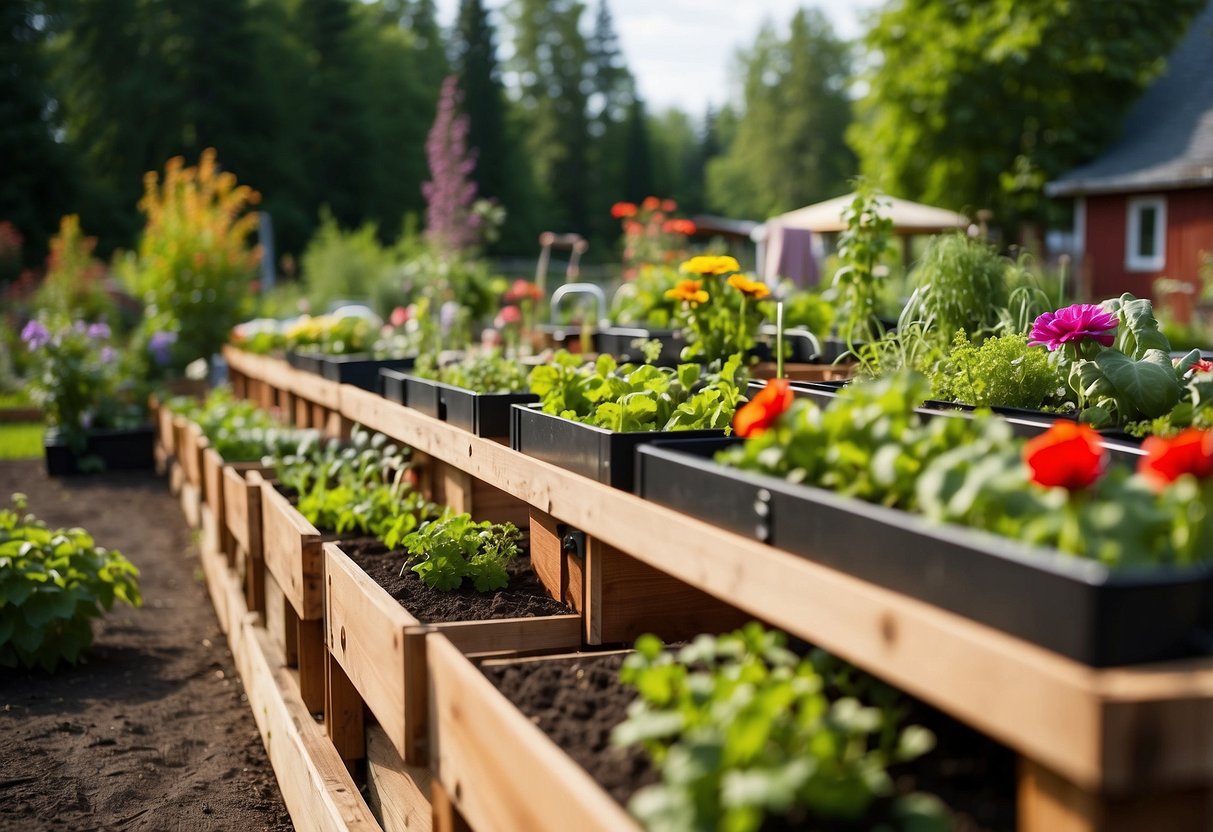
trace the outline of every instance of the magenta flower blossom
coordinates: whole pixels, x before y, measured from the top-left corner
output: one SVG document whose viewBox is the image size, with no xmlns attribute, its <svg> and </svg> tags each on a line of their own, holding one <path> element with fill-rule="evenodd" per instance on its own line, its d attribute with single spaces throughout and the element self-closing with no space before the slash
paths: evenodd
<svg viewBox="0 0 1213 832">
<path fill-rule="evenodd" d="M 1115 341 L 1115 330 L 1118 323 L 1116 316 L 1093 304 L 1075 304 L 1056 311 L 1043 313 L 1035 320 L 1029 338 L 1029 345 L 1044 345 L 1051 351 L 1058 350 L 1064 343 L 1077 342 L 1089 338 L 1106 347 L 1110 347 Z"/>
</svg>

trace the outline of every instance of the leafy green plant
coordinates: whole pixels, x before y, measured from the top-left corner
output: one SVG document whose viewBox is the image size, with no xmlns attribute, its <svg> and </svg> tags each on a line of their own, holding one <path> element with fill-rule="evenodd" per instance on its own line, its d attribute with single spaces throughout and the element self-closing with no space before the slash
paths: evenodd
<svg viewBox="0 0 1213 832">
<path fill-rule="evenodd" d="M 609 316 L 612 321 L 619 325 L 643 326 L 653 329 L 670 329 L 674 327 L 679 304 L 677 300 L 667 297 L 666 293 L 678 284 L 679 272 L 674 267 L 646 264 L 640 266 L 634 278 L 623 283 L 612 297 Z"/>
<path fill-rule="evenodd" d="M 182 403 L 175 399 L 165 405 L 198 423 L 210 446 L 227 462 L 255 462 L 267 457 L 276 457 L 294 450 L 307 435 L 313 435 L 315 431 L 302 431 L 279 424 L 266 412 L 249 401 L 236 399 L 228 387 L 219 387 L 211 391 L 201 405 L 191 398 Z"/>
<path fill-rule="evenodd" d="M 707 429 L 730 429 L 733 413 L 744 399 L 741 355 L 731 356 L 718 373 L 709 373 L 700 364 L 683 364 L 676 368 L 663 368 L 647 365 L 618 364 L 611 356 L 602 355 L 593 364 L 582 364 L 577 356 L 561 351 L 549 363 L 532 369 L 529 381 L 531 391 L 539 395 L 543 412 L 620 432 Z"/>
<path fill-rule="evenodd" d="M 989 337 L 976 346 L 961 329 L 956 334 L 948 351 L 941 356 L 932 373 L 932 396 L 937 399 L 986 407 L 997 406 L 1039 409 L 1062 407 L 1065 403 L 1065 392 L 1045 352 L 1029 346 L 1026 335 L 1013 333 Z"/>
<path fill-rule="evenodd" d="M 412 487 L 412 474 L 408 462 L 408 449 L 391 444 L 384 435 L 371 433 L 356 425 L 349 443 L 322 442 L 311 436 L 305 438 L 295 452 L 278 460 L 278 476 L 283 485 L 298 494 L 297 510 L 316 527 L 342 534 L 370 535 L 379 538 L 390 548 L 395 548 L 424 520 L 437 516 L 439 510 Z"/>
<path fill-rule="evenodd" d="M 959 330 L 973 336 L 993 332 L 1001 322 L 1000 313 L 1008 307 L 1010 299 L 1007 277 L 1009 262 L 990 245 L 961 233 L 949 233 L 933 237 L 912 276 L 915 288 L 901 315 L 899 325 L 913 321 L 923 321 L 925 331 L 944 344 Z"/>
<path fill-rule="evenodd" d="M 119 553 L 97 546 L 93 538 L 81 529 L 52 530 L 27 511 L 27 500 L 23 494 L 14 494 L 10 508 L 0 510 L 0 666 L 40 667 L 51 672 L 62 662 L 75 663 L 92 642 L 91 620 L 110 610 L 116 600 L 137 608 L 141 603 L 137 568 Z"/>
<path fill-rule="evenodd" d="M 877 315 L 881 292 L 878 270 L 885 254 L 891 248 L 892 221 L 882 213 L 883 206 L 879 192 L 868 183 L 860 181 L 854 199 L 841 215 L 847 227 L 839 236 L 837 253 L 839 265 L 832 278 L 832 291 L 839 308 L 839 336 L 853 349 L 856 342 L 873 340 L 882 333 Z"/>
<path fill-rule="evenodd" d="M 422 524 L 420 528 L 404 538 L 404 546 L 416 562 L 410 567 L 427 586 L 442 591 L 458 589 L 465 579 L 469 579 L 477 591 L 484 592 L 507 588 L 509 581 L 507 565 L 517 554 L 522 534 L 512 523 L 496 524 L 487 521 L 475 522 L 468 513 L 450 514 Z"/>
<path fill-rule="evenodd" d="M 700 636 L 677 652 L 668 652 L 654 635 L 642 636 L 621 670 L 621 680 L 639 693 L 626 721 L 615 728 L 611 740 L 618 745 L 642 744 L 661 771 L 661 783 L 637 791 L 628 809 L 652 832 L 695 832 L 708 829 L 748 832 L 760 829 L 766 819 L 782 819 L 796 826 L 825 821 L 860 822 L 879 800 L 887 799 L 890 819 L 908 829 L 948 829 L 947 811 L 936 799 L 920 794 L 895 797 L 889 765 L 921 756 L 933 747 L 933 734 L 918 726 L 899 727 L 897 709 L 874 707 L 851 696 L 829 697 L 828 682 L 811 659 L 801 659 L 785 648 L 785 636 L 752 623 L 739 631 L 718 637 Z"/>
<path fill-rule="evenodd" d="M 472 356 L 456 363 L 437 367 L 424 355 L 412 372 L 416 375 L 457 387 L 483 394 L 498 394 L 524 392 L 528 389 L 528 377 L 530 369 L 517 360 L 503 356 L 498 350 Z"/>
</svg>

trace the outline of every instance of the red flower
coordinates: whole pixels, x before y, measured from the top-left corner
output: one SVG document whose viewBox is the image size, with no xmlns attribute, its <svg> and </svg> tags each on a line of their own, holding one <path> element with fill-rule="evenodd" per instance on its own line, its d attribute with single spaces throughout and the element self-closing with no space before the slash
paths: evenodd
<svg viewBox="0 0 1213 832">
<path fill-rule="evenodd" d="M 543 297 L 543 293 L 540 289 L 537 284 L 521 279 L 517 279 L 513 283 L 505 295 L 505 300 L 512 302 L 517 302 L 525 300 L 540 301 Z"/>
<path fill-rule="evenodd" d="M 619 219 L 634 217 L 638 210 L 635 204 L 628 202 L 616 202 L 611 209 L 612 218 Z"/>
<path fill-rule="evenodd" d="M 495 325 L 499 328 L 501 328 L 519 323 L 522 318 L 521 311 L 517 306 L 511 305 L 507 305 L 500 310 L 495 320 Z"/>
<path fill-rule="evenodd" d="M 1094 483 L 1102 475 L 1106 462 L 1106 450 L 1102 447 L 1098 433 L 1089 425 L 1068 421 L 1057 421 L 1044 433 L 1027 442 L 1024 448 L 1025 460 L 1031 470 L 1031 481 L 1046 487 L 1060 486 L 1072 491 L 1080 490 Z"/>
<path fill-rule="evenodd" d="M 665 199 L 661 201 L 661 209 L 667 213 L 671 213 L 677 209 L 677 203 L 672 199 Z"/>
<path fill-rule="evenodd" d="M 399 327 L 403 325 L 409 320 L 410 314 L 409 310 L 402 306 L 397 306 L 392 311 L 389 319 L 392 326 Z"/>
<path fill-rule="evenodd" d="M 674 234 L 678 234 L 688 236 L 693 235 L 696 231 L 696 227 L 693 221 L 686 219 L 672 219 L 665 222 L 662 229 L 665 233 Z"/>
<path fill-rule="evenodd" d="M 735 432 L 738 436 L 746 438 L 760 435 L 774 425 L 780 415 L 789 409 L 794 399 L 789 380 L 783 378 L 769 380 L 765 387 L 750 401 L 737 410 L 734 417 L 733 426 Z"/>
<path fill-rule="evenodd" d="M 623 227 L 625 235 L 630 236 L 640 236 L 644 231 L 644 227 L 641 223 L 634 221 L 629 221 L 624 223 Z"/>
<path fill-rule="evenodd" d="M 1138 473 L 1159 490 L 1185 474 L 1191 474 L 1199 479 L 1213 476 L 1213 432 L 1190 428 L 1172 438 L 1148 437 L 1141 443 L 1145 455 L 1138 464 Z"/>
<path fill-rule="evenodd" d="M 1201 374 L 1213 372 L 1213 361 L 1205 359 L 1200 359 L 1189 368 L 1189 373 L 1194 374 Z"/>
<path fill-rule="evenodd" d="M 650 212 L 658 210 L 660 208 L 661 202 L 656 196 L 648 196 L 643 201 L 641 207 L 644 211 Z"/>
</svg>

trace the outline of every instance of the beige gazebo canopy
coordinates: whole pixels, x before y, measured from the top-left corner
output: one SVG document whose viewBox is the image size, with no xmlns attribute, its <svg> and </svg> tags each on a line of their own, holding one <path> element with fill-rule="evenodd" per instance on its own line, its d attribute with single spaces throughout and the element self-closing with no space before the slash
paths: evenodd
<svg viewBox="0 0 1213 832">
<path fill-rule="evenodd" d="M 963 215 L 952 211 L 888 196 L 881 196 L 882 215 L 892 218 L 895 234 L 931 234 L 949 230 L 966 228 L 970 221 Z M 779 215 L 768 222 L 776 222 L 783 227 L 806 230 L 818 233 L 835 233 L 846 229 L 841 215 L 854 199 L 856 194 L 852 193 Z"/>
</svg>

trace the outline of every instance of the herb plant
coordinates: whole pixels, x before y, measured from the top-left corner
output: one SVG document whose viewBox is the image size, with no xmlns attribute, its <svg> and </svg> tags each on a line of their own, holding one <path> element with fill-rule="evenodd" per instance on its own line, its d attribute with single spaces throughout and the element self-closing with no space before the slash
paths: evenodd
<svg viewBox="0 0 1213 832">
<path fill-rule="evenodd" d="M 838 247 L 839 266 L 833 275 L 832 292 L 839 307 L 838 334 L 853 351 L 856 342 L 873 340 L 882 333 L 877 315 L 881 292 L 879 269 L 886 254 L 891 249 L 892 221 L 881 212 L 885 204 L 881 202 L 879 193 L 869 184 L 860 181 L 853 201 L 841 215 L 847 227 L 839 236 Z"/>
<path fill-rule="evenodd" d="M 609 356 L 602 355 L 592 364 L 582 364 L 577 356 L 562 352 L 556 354 L 548 365 L 537 366 L 530 374 L 530 390 L 539 395 L 543 412 L 620 432 L 707 429 L 728 429 L 738 404 L 744 400 L 740 354 L 730 357 L 719 372 L 706 372 L 700 364 L 683 364 L 676 368 L 663 368 L 647 365 L 618 364 Z"/>
<path fill-rule="evenodd" d="M 509 581 L 507 565 L 517 554 L 522 534 L 512 523 L 494 524 L 488 521 L 476 522 L 466 513 L 444 515 L 439 519 L 427 522 L 403 539 L 404 546 L 413 558 L 418 560 L 411 568 L 427 586 L 444 592 L 459 588 L 465 579 L 469 579 L 477 591 L 484 592 L 507 588 Z"/>
<path fill-rule="evenodd" d="M 528 389 L 528 368 L 516 360 L 502 356 L 498 351 L 472 356 L 457 363 L 436 367 L 430 362 L 421 362 L 412 372 L 416 375 L 482 394 L 498 394 L 524 392 Z"/>
<path fill-rule="evenodd" d="M 779 818 L 798 827 L 816 821 L 859 822 L 880 799 L 889 799 L 889 817 L 907 829 L 949 829 L 946 809 L 934 798 L 919 794 L 895 798 L 889 765 L 921 756 L 933 747 L 934 736 L 918 726 L 899 727 L 896 707 L 875 707 L 850 696 L 829 696 L 829 682 L 810 659 L 801 659 L 786 649 L 784 636 L 752 623 L 739 631 L 719 637 L 701 636 L 676 653 L 666 651 L 655 635 L 642 636 L 621 670 L 621 680 L 639 693 L 626 721 L 615 728 L 612 739 L 618 745 L 642 744 L 661 771 L 661 783 L 637 791 L 628 809 L 652 832 L 695 832 L 712 829 L 746 832 L 760 829 L 765 820 Z"/>
<path fill-rule="evenodd" d="M 949 351 L 940 358 L 932 373 L 932 397 L 941 400 L 987 407 L 997 406 L 1039 409 L 1064 407 L 1066 391 L 1044 351 L 1029 346 L 1025 335 L 1014 332 L 987 338 L 978 345 L 973 343 L 964 330 L 956 332 Z"/>
<path fill-rule="evenodd" d="M 75 663 L 92 642 L 92 619 L 111 609 L 116 599 L 135 608 L 141 604 L 137 568 L 119 553 L 97 546 L 93 538 L 81 529 L 52 530 L 27 511 L 25 495 L 14 494 L 11 508 L 0 510 L 0 666 L 40 667 L 51 672 L 62 662 Z"/>
<path fill-rule="evenodd" d="M 175 400 L 170 400 L 169 406 L 197 423 L 213 449 L 227 462 L 255 462 L 267 457 L 276 457 L 297 448 L 304 437 L 315 432 L 294 429 L 276 423 L 270 415 L 249 401 L 236 399 L 229 388 L 221 387 L 213 390 L 201 405 L 189 398 L 185 405 L 178 405 Z"/>
</svg>

